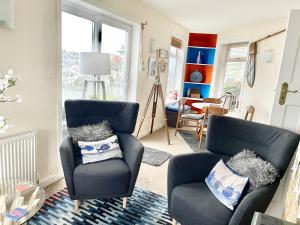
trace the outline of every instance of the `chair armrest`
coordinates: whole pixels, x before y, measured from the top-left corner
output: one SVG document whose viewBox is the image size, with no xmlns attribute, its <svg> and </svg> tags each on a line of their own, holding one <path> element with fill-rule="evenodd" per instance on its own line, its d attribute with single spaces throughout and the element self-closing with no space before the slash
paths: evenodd
<svg viewBox="0 0 300 225">
<path fill-rule="evenodd" d="M 219 155 L 211 153 L 206 152 L 204 153 L 196 153 L 180 155 L 172 157 L 169 162 L 168 171 L 168 202 L 171 198 L 172 190 L 177 186 L 183 184 L 194 182 L 202 181 L 207 177 L 211 170 L 215 165 L 221 158 Z"/>
<path fill-rule="evenodd" d="M 264 213 L 272 199 L 276 191 L 280 181 L 278 181 L 272 185 L 268 185 L 260 188 L 251 192 L 244 197 L 236 209 L 230 221 L 229 225 L 250 225 L 254 214 L 254 212 L 260 212 Z"/>
<path fill-rule="evenodd" d="M 129 188 L 128 192 L 130 196 L 134 188 L 141 164 L 144 151 L 144 147 L 140 141 L 132 135 L 130 134 L 120 133 L 118 134 L 119 142 L 120 146 L 124 153 L 124 159 L 128 166 L 130 170 L 131 174 Z"/>
<path fill-rule="evenodd" d="M 68 138 L 64 139 L 60 146 L 60 153 L 62 165 L 66 183 L 71 199 L 75 194 L 74 186 L 73 181 L 73 173 L 76 165 L 75 161 L 75 157 L 73 145 L 72 141 L 70 137 L 66 137 Z"/>
</svg>

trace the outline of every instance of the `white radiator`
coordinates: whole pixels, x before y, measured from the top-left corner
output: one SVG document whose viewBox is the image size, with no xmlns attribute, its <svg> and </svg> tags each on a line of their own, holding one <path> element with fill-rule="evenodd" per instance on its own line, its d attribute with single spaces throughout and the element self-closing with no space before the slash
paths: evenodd
<svg viewBox="0 0 300 225">
<path fill-rule="evenodd" d="M 27 132 L 22 132 L 11 134 L 4 135 L 0 136 L 0 179 L 20 179 L 35 182 L 37 182 L 36 161 L 36 141 L 37 139 L 35 131 L 29 131 Z"/>
</svg>

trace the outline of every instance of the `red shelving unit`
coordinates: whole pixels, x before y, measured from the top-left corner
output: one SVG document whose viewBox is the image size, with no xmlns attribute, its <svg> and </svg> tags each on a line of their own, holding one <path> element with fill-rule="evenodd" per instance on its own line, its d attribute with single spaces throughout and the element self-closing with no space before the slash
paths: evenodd
<svg viewBox="0 0 300 225">
<path fill-rule="evenodd" d="M 204 98 L 210 97 L 210 92 L 212 81 L 213 71 L 214 67 L 215 53 L 217 41 L 217 34 L 190 33 L 189 36 L 187 54 L 187 58 L 185 66 L 184 82 L 182 96 L 188 99 L 187 104 L 190 105 L 194 102 L 200 101 Z M 203 77 L 200 82 L 192 82 L 190 79 L 190 75 L 195 71 L 200 71 Z M 187 95 L 190 88 L 195 88 L 199 89 L 200 94 L 200 98 L 192 98 Z M 201 62 L 197 61 L 197 57 L 200 53 L 201 57 Z"/>
</svg>

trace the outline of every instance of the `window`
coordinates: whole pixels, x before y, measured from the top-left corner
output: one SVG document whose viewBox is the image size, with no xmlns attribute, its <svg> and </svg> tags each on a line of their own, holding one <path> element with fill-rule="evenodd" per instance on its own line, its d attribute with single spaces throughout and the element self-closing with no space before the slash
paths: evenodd
<svg viewBox="0 0 300 225">
<path fill-rule="evenodd" d="M 79 72 L 79 52 L 91 52 L 93 43 L 93 34 L 94 22 L 62 11 L 62 103 L 68 99 L 77 99 L 82 98 L 83 85 L 87 75 L 81 75 Z"/>
<path fill-rule="evenodd" d="M 168 75 L 167 88 L 166 103 L 169 103 L 174 101 L 178 99 L 180 90 L 181 89 L 182 75 L 183 68 L 184 52 L 182 48 L 182 44 L 180 40 L 176 38 L 172 37 L 171 48 L 170 46 L 169 57 L 169 62 Z"/>
<path fill-rule="evenodd" d="M 236 100 L 235 105 L 237 107 L 239 106 L 242 88 L 246 66 L 247 55 L 248 51 L 248 43 L 239 43 L 235 44 L 231 44 L 227 46 L 225 61 L 223 70 L 224 72 L 224 79 L 222 91 L 222 95 L 229 93 L 234 95 Z"/>
<path fill-rule="evenodd" d="M 88 82 L 87 91 L 84 93 L 84 80 L 94 80 L 94 75 L 80 74 L 79 65 L 79 52 L 96 52 L 109 53 L 111 62 L 111 74 L 108 76 L 101 76 L 100 79 L 105 82 L 106 96 L 106 100 L 111 100 L 126 101 L 128 97 L 128 80 L 129 51 L 131 30 L 131 26 L 88 10 L 80 9 L 75 6 L 67 4 L 63 6 L 62 17 L 62 98 L 62 128 L 63 138 L 66 134 L 66 123 L 64 109 L 64 102 L 68 99 L 80 99 L 84 97 L 87 99 L 91 99 L 95 98 L 93 90 L 94 86 L 92 82 Z M 98 98 L 102 99 L 102 93 Z"/>
</svg>

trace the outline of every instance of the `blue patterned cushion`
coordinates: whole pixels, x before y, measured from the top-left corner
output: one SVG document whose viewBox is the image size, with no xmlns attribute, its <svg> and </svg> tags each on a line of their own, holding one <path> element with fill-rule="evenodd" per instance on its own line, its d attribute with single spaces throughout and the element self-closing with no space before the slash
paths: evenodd
<svg viewBox="0 0 300 225">
<path fill-rule="evenodd" d="M 233 210 L 235 205 L 238 203 L 241 196 L 245 187 L 248 182 L 248 177 L 244 177 L 234 173 L 231 169 L 227 167 L 223 160 L 220 160 L 215 166 L 212 170 L 209 175 L 205 180 L 208 187 L 217 199 L 223 204 L 230 209 Z"/>
<path fill-rule="evenodd" d="M 78 141 L 78 145 L 81 149 L 82 160 L 83 164 L 101 161 L 113 158 L 122 158 L 123 156 L 122 152 L 119 145 L 117 136 L 115 135 L 111 137 L 104 140 L 92 142 L 88 142 Z"/>
</svg>

